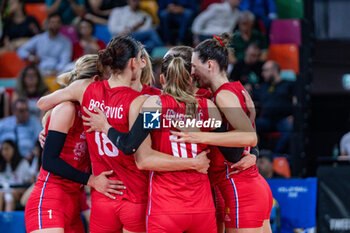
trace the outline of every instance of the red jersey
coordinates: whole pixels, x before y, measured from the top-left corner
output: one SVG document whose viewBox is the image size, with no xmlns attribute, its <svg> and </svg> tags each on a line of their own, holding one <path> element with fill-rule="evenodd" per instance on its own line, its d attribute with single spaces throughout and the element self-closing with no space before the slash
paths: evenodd
<svg viewBox="0 0 350 233">
<path fill-rule="evenodd" d="M 83 124 L 82 116 L 79 104 L 75 103 L 75 107 L 76 111 L 73 125 L 68 131 L 64 146 L 59 157 L 78 170 L 89 173 L 91 168 L 90 161 Z M 72 191 L 83 187 L 83 185 L 69 180 L 57 175 L 51 173 L 45 170 L 41 167 L 38 179 L 43 182 L 57 183 L 67 187 Z M 46 134 L 47 134 L 51 116 L 50 116 L 46 124 L 45 130 Z"/>
<path fill-rule="evenodd" d="M 86 133 L 87 141 L 92 164 L 92 171 L 95 176 L 99 175 L 101 172 L 113 170 L 114 174 L 109 178 L 123 181 L 124 184 L 127 188 L 122 196 L 118 196 L 117 198 L 123 198 L 135 203 L 146 203 L 147 199 L 148 176 L 148 172 L 141 171 L 136 167 L 134 155 L 126 155 L 119 151 L 104 133 L 96 132 Z M 140 93 L 128 87 L 120 87 L 110 88 L 107 80 L 90 83 L 84 94 L 82 105 L 91 111 L 94 111 L 94 106 L 98 107 L 105 112 L 109 122 L 114 128 L 121 132 L 129 132 L 129 111 L 130 105 L 134 99 L 140 95 Z"/>
<path fill-rule="evenodd" d="M 161 90 L 157 88 L 152 87 L 148 85 L 143 85 L 143 87 L 140 93 L 143 95 L 161 95 Z"/>
<path fill-rule="evenodd" d="M 212 99 L 213 97 L 213 93 L 209 90 L 204 88 L 200 88 L 196 93 L 196 96 L 201 97 L 208 99 Z"/>
<path fill-rule="evenodd" d="M 224 156 L 221 154 L 220 150 L 216 147 L 210 147 L 211 151 L 209 155 L 211 162 L 209 170 L 209 174 L 212 185 L 217 183 L 224 179 L 228 179 L 231 177 L 243 177 L 249 174 L 258 174 L 258 170 L 256 165 L 249 168 L 236 174 L 232 175 L 229 178 L 228 173 L 231 172 L 230 167 L 224 164 L 225 160 Z M 214 101 L 219 92 L 223 90 L 227 90 L 231 92 L 236 95 L 239 100 L 241 107 L 247 115 L 247 107 L 245 103 L 245 98 L 241 91 L 245 91 L 245 90 L 239 81 L 235 81 L 237 82 L 227 83 L 223 84 L 214 94 Z M 234 129 L 228 122 L 226 118 L 222 115 L 223 124 L 227 125 L 227 131 L 234 130 Z"/>
<path fill-rule="evenodd" d="M 199 213 L 213 212 L 214 208 L 208 176 L 193 170 L 187 170 L 185 171 L 163 172 L 156 172 L 152 171 L 150 177 L 148 215 L 162 214 Z M 185 120 L 185 105 L 182 103 L 178 104 L 173 97 L 166 95 L 161 95 L 160 97 L 162 104 L 161 129 L 151 131 L 153 149 L 173 156 L 185 158 L 194 158 L 207 147 L 207 145 L 186 143 L 178 143 L 169 141 L 173 137 L 178 137 L 170 134 L 169 130 L 177 130 L 169 123 L 171 119 Z M 203 98 L 198 98 L 199 107 L 198 108 L 198 118 L 204 121 L 208 119 L 207 100 Z"/>
</svg>

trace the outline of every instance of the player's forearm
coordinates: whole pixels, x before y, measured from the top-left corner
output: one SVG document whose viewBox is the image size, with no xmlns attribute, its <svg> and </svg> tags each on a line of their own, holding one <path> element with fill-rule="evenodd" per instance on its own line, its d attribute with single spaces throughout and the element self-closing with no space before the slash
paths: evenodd
<svg viewBox="0 0 350 233">
<path fill-rule="evenodd" d="M 212 145 L 230 147 L 239 147 L 252 146 L 256 146 L 257 142 L 257 136 L 255 132 L 247 132 L 237 131 L 232 131 L 220 133 L 201 133 L 201 136 L 200 143 L 210 145 Z"/>
<path fill-rule="evenodd" d="M 141 170 L 145 170 L 164 171 L 162 172 L 170 171 L 174 171 L 187 170 L 191 169 L 196 170 L 196 166 L 195 159 L 191 158 L 180 158 L 165 154 L 154 150 L 150 150 L 147 154 L 148 155 L 143 154 L 143 156 L 138 158 L 138 154 L 136 154 L 136 161 L 137 167 Z"/>
<path fill-rule="evenodd" d="M 53 108 L 54 107 L 58 104 L 60 103 L 58 98 L 56 98 L 64 93 L 63 90 L 57 90 L 57 91 L 46 96 L 40 98 L 37 103 L 37 107 L 41 110 L 46 111 Z"/>
</svg>

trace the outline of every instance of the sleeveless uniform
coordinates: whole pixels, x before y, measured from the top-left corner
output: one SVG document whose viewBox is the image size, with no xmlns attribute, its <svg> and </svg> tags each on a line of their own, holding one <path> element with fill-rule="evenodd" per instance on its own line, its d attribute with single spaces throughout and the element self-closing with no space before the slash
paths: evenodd
<svg viewBox="0 0 350 233">
<path fill-rule="evenodd" d="M 211 165 L 209 171 L 210 180 L 212 184 L 218 187 L 225 201 L 225 213 L 224 218 L 226 228 L 256 228 L 262 226 L 264 220 L 269 219 L 273 201 L 272 200 L 272 193 L 266 181 L 259 173 L 256 165 L 238 173 L 239 174 L 228 175 L 231 171 L 230 167 L 224 164 L 225 159 L 219 150 L 211 147 L 212 153 L 211 154 Z M 224 83 L 214 94 L 214 100 L 219 92 L 223 90 L 228 90 L 237 96 L 244 112 L 247 113 L 247 108 L 245 104 L 245 100 L 242 92 L 244 89 L 240 82 L 235 82 L 231 83 Z M 228 125 L 228 131 L 233 130 L 233 128 L 223 116 L 223 123 Z"/>
<path fill-rule="evenodd" d="M 157 88 L 149 86 L 150 85 L 143 85 L 143 87 L 140 93 L 143 95 L 161 95 L 161 90 Z"/>
<path fill-rule="evenodd" d="M 123 195 L 116 195 L 116 199 L 112 200 L 104 195 L 92 190 L 91 198 L 92 202 L 91 210 L 90 229 L 91 233 L 98 232 L 121 232 L 122 228 L 134 232 L 145 232 L 145 218 L 147 198 L 148 176 L 148 172 L 137 169 L 135 162 L 134 155 L 125 155 L 115 147 L 104 133 L 96 132 L 86 133 L 92 165 L 93 174 L 97 176 L 104 171 L 114 170 L 114 172 L 108 179 L 122 180 L 127 189 L 123 191 Z M 106 113 L 109 123 L 120 132 L 129 132 L 128 122 L 130 105 L 134 99 L 141 94 L 128 87 L 120 87 L 110 88 L 107 80 L 90 83 L 84 94 L 82 106 L 84 106 L 91 111 L 96 106 Z"/>
<path fill-rule="evenodd" d="M 168 232 L 179 233 L 186 232 L 190 233 L 203 232 L 216 232 L 215 211 L 208 176 L 193 170 L 185 170 L 187 171 L 159 172 L 152 171 L 150 174 L 149 195 L 147 215 L 147 232 Z M 151 132 L 153 149 L 176 157 L 189 158 L 194 158 L 208 146 L 200 144 L 179 143 L 171 142 L 169 139 L 178 137 L 170 134 L 169 129 L 176 130 L 174 127 L 170 126 L 170 119 L 174 118 L 183 120 L 185 113 L 185 105 L 182 103 L 178 105 L 174 98 L 168 95 L 161 95 L 160 97 L 162 104 L 162 114 L 160 118 L 162 123 L 162 129 L 154 130 Z M 199 105 L 198 114 L 201 120 L 208 120 L 207 100 L 203 98 L 198 98 Z"/>
<path fill-rule="evenodd" d="M 213 95 L 213 93 L 209 90 L 204 88 L 200 88 L 200 90 L 199 88 L 195 95 L 198 97 L 202 97 L 208 99 L 212 99 Z"/>
<path fill-rule="evenodd" d="M 83 185 L 63 178 L 59 176 L 46 171 L 41 168 L 37 181 L 25 207 L 25 220 L 27 233 L 35 230 L 59 227 L 64 229 L 65 232 L 85 232 L 80 215 L 81 205 L 80 199 L 83 192 Z M 75 103 L 76 112 L 73 126 L 69 130 L 60 157 L 62 159 L 78 170 L 89 173 L 90 169 L 90 160 L 81 116 L 80 106 Z M 47 133 L 50 120 L 49 118 L 46 125 L 46 133 Z"/>
</svg>

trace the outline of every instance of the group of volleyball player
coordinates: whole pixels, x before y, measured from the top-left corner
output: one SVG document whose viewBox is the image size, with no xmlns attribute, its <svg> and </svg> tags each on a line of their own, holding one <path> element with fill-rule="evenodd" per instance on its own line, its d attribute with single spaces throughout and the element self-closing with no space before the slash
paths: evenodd
<svg viewBox="0 0 350 233">
<path fill-rule="evenodd" d="M 255 110 L 252 101 L 239 82 L 229 83 L 226 74 L 228 63 L 228 34 L 201 42 L 195 49 L 184 46 L 173 47 L 163 58 L 160 79 L 162 91 L 149 86 L 153 75 L 150 59 L 142 44 L 127 36 L 113 38 L 104 50 L 99 51 L 97 55 L 85 55 L 76 62 L 75 69 L 58 77 L 59 82 L 66 87 L 40 99 L 37 106 L 43 110 L 50 110 L 45 121 L 45 142 L 43 154 L 43 164 L 37 181 L 25 209 L 26 228 L 28 232 L 60 233 L 65 232 L 85 232 L 80 216 L 81 206 L 80 201 L 84 185 L 91 186 L 91 213 L 89 229 L 91 233 L 140 232 L 202 233 L 206 232 L 271 233 L 269 219 L 272 206 L 272 196 L 268 184 L 259 174 L 256 165 L 256 155 L 251 150 L 257 143 L 257 136 L 254 129 Z M 155 129 L 144 128 L 145 112 L 159 114 L 160 120 L 183 120 L 189 117 L 201 121 L 215 119 L 223 122 L 219 128 L 180 129 L 174 127 Z"/>
</svg>

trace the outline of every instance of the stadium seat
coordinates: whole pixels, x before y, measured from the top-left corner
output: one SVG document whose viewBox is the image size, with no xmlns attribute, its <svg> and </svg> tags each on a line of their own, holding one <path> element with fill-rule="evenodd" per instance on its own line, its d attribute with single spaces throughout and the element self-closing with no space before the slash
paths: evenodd
<svg viewBox="0 0 350 233">
<path fill-rule="evenodd" d="M 144 0 L 140 2 L 140 9 L 144 11 L 150 15 L 151 15 L 153 23 L 157 25 L 159 25 L 160 21 L 158 17 L 158 6 L 157 1 L 153 0 Z"/>
<path fill-rule="evenodd" d="M 171 47 L 156 47 L 152 50 L 151 57 L 154 58 L 163 58 L 163 57 L 167 52 L 170 48 Z"/>
<path fill-rule="evenodd" d="M 66 25 L 64 27 L 63 25 L 60 31 L 60 32 L 68 38 L 73 43 L 78 42 L 79 38 L 78 39 L 78 34 L 74 26 Z"/>
<path fill-rule="evenodd" d="M 0 215 L 0 232 L 9 233 L 26 233 L 25 224 L 24 211 L 15 211 L 11 212 L 1 212 Z"/>
<path fill-rule="evenodd" d="M 61 86 L 57 83 L 56 78 L 56 76 L 47 76 L 49 77 L 45 77 L 44 81 L 48 88 L 49 88 L 50 92 L 53 92 L 61 88 Z"/>
<path fill-rule="evenodd" d="M 6 78 L 17 77 L 19 73 L 22 69 L 27 63 L 18 57 L 16 52 L 4 52 L 0 57 L 0 78 Z"/>
<path fill-rule="evenodd" d="M 94 31 L 94 37 L 95 37 L 103 41 L 107 44 L 108 44 L 112 37 L 108 29 L 107 25 L 103 25 L 97 24 L 96 26 L 95 24 Z"/>
<path fill-rule="evenodd" d="M 273 160 L 273 171 L 286 178 L 290 178 L 291 176 L 291 172 L 289 164 L 287 158 L 283 157 L 275 157 Z"/>
<path fill-rule="evenodd" d="M 276 0 L 276 2 L 278 13 L 278 18 L 283 19 L 298 18 L 300 19 L 304 17 L 304 5 L 303 0 Z"/>
<path fill-rule="evenodd" d="M 16 77 L 14 78 L 0 78 L 0 87 L 11 88 L 15 87 L 16 86 L 16 82 L 17 78 Z"/>
<path fill-rule="evenodd" d="M 47 13 L 46 4 L 44 3 L 26 3 L 25 6 L 25 10 L 28 15 L 31 15 L 35 17 L 41 26 L 42 28 L 44 23 L 44 22 L 47 17 Z"/>
<path fill-rule="evenodd" d="M 270 44 L 295 44 L 299 46 L 301 45 L 301 24 L 299 20 L 295 19 L 286 19 L 284 20 L 274 20 L 272 23 L 270 31 Z"/>
<path fill-rule="evenodd" d="M 284 44 L 280 45 L 270 45 L 269 48 L 269 52 L 268 59 L 271 60 L 276 61 L 281 67 L 281 69 L 286 70 L 292 70 L 297 74 L 299 74 L 299 49 L 297 45 L 293 44 Z"/>
<path fill-rule="evenodd" d="M 280 74 L 282 79 L 282 80 L 289 81 L 296 81 L 297 78 L 295 72 L 292 70 L 281 70 Z"/>
</svg>

